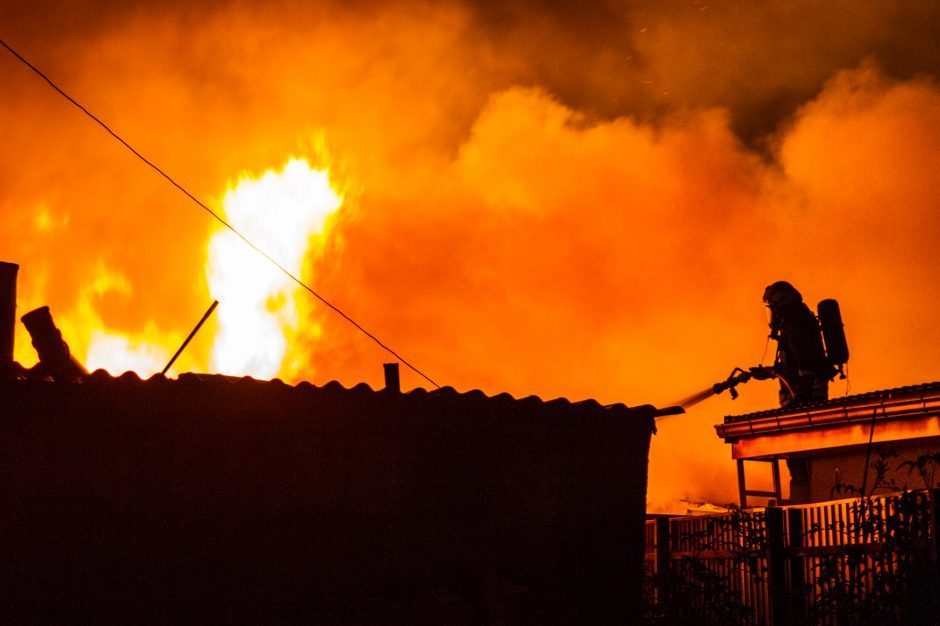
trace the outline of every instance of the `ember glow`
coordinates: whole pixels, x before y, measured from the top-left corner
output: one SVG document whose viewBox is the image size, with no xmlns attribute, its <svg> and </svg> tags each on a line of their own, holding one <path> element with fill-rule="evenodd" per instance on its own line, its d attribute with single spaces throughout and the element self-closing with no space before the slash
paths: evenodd
<svg viewBox="0 0 940 626">
<path fill-rule="evenodd" d="M 940 379 L 940 297 L 936 243 L 940 238 L 940 46 L 940 3 L 930 2 L 809 1 L 562 3 L 456 1 L 208 3 L 55 0 L 42 3 L 0 3 L 1 35 L 202 200 L 226 214 L 264 249 L 438 381 L 465 390 L 642 404 L 665 404 L 724 378 L 734 366 L 757 365 L 768 333 L 760 298 L 766 285 L 783 278 L 797 285 L 811 305 L 828 296 L 840 300 L 850 346 L 853 393 Z M 221 306 L 171 371 L 210 371 L 379 387 L 388 354 L 273 270 L 11 58 L 0 57 L 0 260 L 19 263 L 19 312 L 48 303 L 76 357 L 89 368 L 160 370 L 215 297 Z M 775 406 L 774 384 L 751 382 L 736 403 L 721 395 L 661 424 L 651 456 L 651 509 L 688 498 L 724 502 L 734 500 L 734 467 L 711 426 L 726 415 Z M 20 324 L 15 357 L 28 366 L 36 357 Z M 331 192 L 327 180 L 355 181 L 355 194 Z M 315 148 L 321 136 L 330 156 L 328 178 Z M 427 384 L 412 372 L 402 370 L 403 388 Z"/>
</svg>

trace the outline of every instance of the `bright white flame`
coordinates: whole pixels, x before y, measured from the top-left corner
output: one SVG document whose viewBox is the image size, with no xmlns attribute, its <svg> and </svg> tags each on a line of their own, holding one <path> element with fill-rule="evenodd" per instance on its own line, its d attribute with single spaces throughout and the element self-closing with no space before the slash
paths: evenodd
<svg viewBox="0 0 940 626">
<path fill-rule="evenodd" d="M 161 371 L 170 357 L 170 351 L 155 344 L 144 341 L 135 341 L 124 336 L 99 330 L 92 333 L 85 363 L 90 371 L 99 368 L 104 369 L 113 375 L 118 375 L 128 371 L 133 371 L 144 377 Z"/>
<path fill-rule="evenodd" d="M 226 374 L 273 378 L 280 371 L 287 348 L 286 331 L 296 329 L 299 323 L 295 297 L 300 288 L 268 261 L 252 250 L 231 231 L 223 228 L 217 231 L 210 240 L 207 276 L 211 295 L 220 302 L 216 313 L 218 328 L 212 351 L 211 370 Z M 313 236 L 324 233 L 327 217 L 341 205 L 342 199 L 331 187 L 327 171 L 313 169 L 304 159 L 291 159 L 280 172 L 268 171 L 258 178 L 243 177 L 224 197 L 225 220 L 296 276 L 300 276 L 304 259 Z"/>
</svg>

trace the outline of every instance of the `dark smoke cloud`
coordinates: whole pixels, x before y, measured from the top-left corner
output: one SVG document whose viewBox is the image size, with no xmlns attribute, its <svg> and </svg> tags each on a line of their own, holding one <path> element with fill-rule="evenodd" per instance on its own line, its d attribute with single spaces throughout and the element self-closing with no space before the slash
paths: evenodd
<svg viewBox="0 0 940 626">
<path fill-rule="evenodd" d="M 940 32 L 940 9 L 932 2 L 891 3 L 786 1 L 753 3 L 692 1 L 592 3 L 588 8 L 579 3 L 558 3 L 546 10 L 543 3 L 478 3 L 474 9 L 487 39 L 520 65 L 515 80 L 530 80 L 545 87 L 571 107 L 606 117 L 633 115 L 652 118 L 677 109 L 721 106 L 731 110 L 733 127 L 745 140 L 758 140 L 815 93 L 835 71 L 854 67 L 867 57 L 875 57 L 889 75 L 905 79 L 922 72 L 936 74 L 940 66 L 940 51 L 933 43 Z"/>
<path fill-rule="evenodd" d="M 748 141 L 759 139 L 813 95 L 835 71 L 854 67 L 867 58 L 874 58 L 889 76 L 906 79 L 920 73 L 936 75 L 940 69 L 940 8 L 930 0 L 893 3 L 844 0 L 822 3 L 811 0 L 778 0 L 756 3 L 733 0 L 612 1 L 589 3 L 481 0 L 474 2 L 344 2 L 308 3 L 196 2 L 161 3 L 160 9 L 141 1 L 118 2 L 97 0 L 91 2 L 7 3 L 0 10 L 0 20 L 9 27 L 7 33 L 45 59 L 45 48 L 78 45 L 133 22 L 151 25 L 137 33 L 155 45 L 182 44 L 183 52 L 190 53 L 187 43 L 161 39 L 167 15 L 182 27 L 178 37 L 199 40 L 219 15 L 243 15 L 261 28 L 317 37 L 324 21 L 356 28 L 356 23 L 394 22 L 388 15 L 412 15 L 417 19 L 446 15 L 461 17 L 440 20 L 437 27 L 453 30 L 477 63 L 485 63 L 486 81 L 473 76 L 476 88 L 486 91 L 520 85 L 539 86 L 573 109 L 608 119 L 628 114 L 654 120 L 673 110 L 722 106 L 732 111 L 732 127 Z M 192 59 L 179 58 L 181 67 L 192 63 Z"/>
</svg>

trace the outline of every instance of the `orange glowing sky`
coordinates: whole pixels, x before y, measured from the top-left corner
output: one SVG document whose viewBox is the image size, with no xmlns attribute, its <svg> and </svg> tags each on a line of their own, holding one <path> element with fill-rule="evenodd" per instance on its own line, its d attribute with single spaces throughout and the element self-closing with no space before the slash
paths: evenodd
<svg viewBox="0 0 940 626">
<path fill-rule="evenodd" d="M 940 292 L 935 247 L 940 235 L 940 46 L 940 9 L 935 2 L 606 2 L 593 4 L 516 2 L 187 2 L 2 3 L 0 35 L 200 198 L 223 213 L 240 183 L 277 175 L 296 158 L 324 176 L 339 203 L 315 219 L 290 222 L 309 248 L 297 258 L 299 273 L 317 289 L 441 382 L 457 388 L 637 404 L 667 404 L 760 359 L 767 331 L 760 295 L 769 282 L 788 278 L 812 304 L 828 296 L 840 300 L 850 343 L 852 392 L 940 380 Z M 5 52 L 0 55 L 0 260 L 20 263 L 19 311 L 48 303 L 79 360 L 144 371 L 173 351 L 216 295 L 208 280 L 218 224 L 135 159 Z M 664 508 L 684 497 L 729 502 L 736 492 L 730 453 L 710 428 L 721 416 L 775 405 L 773 384 L 751 383 L 734 404 L 725 395 L 661 423 L 651 457 L 650 508 Z M 284 351 L 276 370 L 284 379 L 380 384 L 386 353 L 315 301 L 276 289 L 257 304 L 283 322 Z M 185 353 L 178 369 L 236 371 L 212 355 L 221 324 L 217 315 Z M 17 358 L 33 359 L 26 335 L 18 334 Z M 413 373 L 402 371 L 404 387 L 423 385 Z"/>
</svg>

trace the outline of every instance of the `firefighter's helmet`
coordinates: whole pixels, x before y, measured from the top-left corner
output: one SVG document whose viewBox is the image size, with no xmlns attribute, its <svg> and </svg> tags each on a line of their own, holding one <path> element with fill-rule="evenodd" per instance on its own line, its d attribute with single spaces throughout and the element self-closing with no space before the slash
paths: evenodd
<svg viewBox="0 0 940 626">
<path fill-rule="evenodd" d="M 802 297 L 799 291 L 788 282 L 784 281 L 777 281 L 766 288 L 763 297 L 763 302 L 772 308 L 776 308 L 802 302 Z"/>
</svg>

